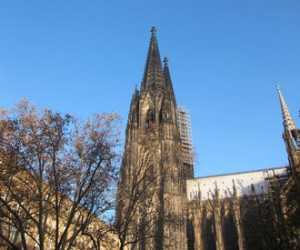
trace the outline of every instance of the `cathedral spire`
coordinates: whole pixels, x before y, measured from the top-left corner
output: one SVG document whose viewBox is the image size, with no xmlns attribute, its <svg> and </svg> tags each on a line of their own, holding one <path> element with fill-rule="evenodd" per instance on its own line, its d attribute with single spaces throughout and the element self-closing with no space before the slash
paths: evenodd
<svg viewBox="0 0 300 250">
<path fill-rule="evenodd" d="M 149 89 L 153 89 L 157 87 L 157 85 L 163 85 L 164 83 L 164 79 L 163 75 L 161 62 L 160 57 L 157 40 L 156 35 L 156 28 L 152 26 L 151 33 L 152 33 L 148 53 L 142 84 L 141 90 Z"/>
<path fill-rule="evenodd" d="M 167 57 L 164 57 L 164 68 L 163 70 L 166 83 L 166 84 L 170 84 L 171 86 L 172 82 L 171 84 L 171 79 L 168 65 L 168 61 L 169 61 Z"/>
<path fill-rule="evenodd" d="M 290 164 L 292 168 L 296 168 L 298 173 L 300 173 L 299 163 L 300 159 L 300 129 L 297 128 L 288 109 L 288 108 L 281 92 L 278 83 L 276 86 L 277 88 L 280 100 L 281 107 L 283 119 L 284 132 L 283 133 L 283 138 L 285 142 Z"/>
<path fill-rule="evenodd" d="M 278 92 L 280 100 L 281 107 L 283 119 L 283 123 L 284 129 L 286 131 L 292 132 L 291 131 L 296 129 L 296 126 L 289 111 L 286 103 L 281 92 L 279 85 L 276 82 L 276 85 Z"/>
<path fill-rule="evenodd" d="M 174 93 L 174 91 L 172 83 L 169 69 L 168 62 L 169 61 L 167 57 L 164 57 L 164 65 L 163 72 L 165 81 L 167 88 L 171 89 L 170 90 L 170 94 L 171 93 L 174 99 L 175 104 L 176 106 L 176 101 Z"/>
</svg>

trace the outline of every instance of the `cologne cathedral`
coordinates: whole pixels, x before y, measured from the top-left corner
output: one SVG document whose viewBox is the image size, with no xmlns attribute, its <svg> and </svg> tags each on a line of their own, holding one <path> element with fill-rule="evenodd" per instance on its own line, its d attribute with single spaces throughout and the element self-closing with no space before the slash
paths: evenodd
<svg viewBox="0 0 300 250">
<path fill-rule="evenodd" d="M 144 74 L 139 91 L 135 89 L 131 101 L 126 131 L 125 149 L 119 177 L 115 226 L 121 234 L 121 244 L 130 249 L 194 249 L 213 250 L 274 249 L 300 249 L 300 131 L 296 126 L 289 112 L 281 91 L 277 85 L 283 120 L 283 139 L 285 143 L 289 162 L 289 166 L 254 171 L 199 178 L 194 178 L 192 156 L 190 152 L 189 127 L 182 119 L 182 115 L 186 114 L 185 110 L 177 107 L 174 90 L 172 84 L 167 58 L 164 58 L 162 66 L 156 35 L 156 30 L 153 26 Z"/>
</svg>

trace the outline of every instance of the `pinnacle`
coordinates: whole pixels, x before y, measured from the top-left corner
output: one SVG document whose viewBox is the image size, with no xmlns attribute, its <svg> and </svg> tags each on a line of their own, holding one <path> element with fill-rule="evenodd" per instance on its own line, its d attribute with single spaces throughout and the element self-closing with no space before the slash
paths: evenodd
<svg viewBox="0 0 300 250">
<path fill-rule="evenodd" d="M 168 67 L 168 61 L 169 61 L 167 57 L 164 57 L 164 67 Z"/>
<path fill-rule="evenodd" d="M 276 87 L 278 91 L 281 107 L 282 111 L 282 115 L 283 119 L 284 129 L 290 131 L 296 128 L 296 126 L 288 109 L 287 105 L 281 92 L 279 87 L 278 83 L 276 83 Z"/>
</svg>

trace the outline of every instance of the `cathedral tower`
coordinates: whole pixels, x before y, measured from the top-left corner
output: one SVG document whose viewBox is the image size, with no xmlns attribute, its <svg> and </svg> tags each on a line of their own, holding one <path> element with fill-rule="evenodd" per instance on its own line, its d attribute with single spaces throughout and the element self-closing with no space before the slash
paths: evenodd
<svg viewBox="0 0 300 250">
<path fill-rule="evenodd" d="M 126 235 L 126 242 L 132 242 L 131 246 L 140 249 L 187 249 L 185 213 L 186 207 L 186 179 L 182 161 L 181 144 L 176 115 L 176 103 L 168 66 L 168 60 L 164 58 L 164 68 L 162 67 L 156 35 L 156 29 L 153 27 L 144 74 L 140 89 L 134 91 L 131 101 L 126 133 L 125 151 L 121 168 L 117 194 L 116 227 Z"/>
</svg>

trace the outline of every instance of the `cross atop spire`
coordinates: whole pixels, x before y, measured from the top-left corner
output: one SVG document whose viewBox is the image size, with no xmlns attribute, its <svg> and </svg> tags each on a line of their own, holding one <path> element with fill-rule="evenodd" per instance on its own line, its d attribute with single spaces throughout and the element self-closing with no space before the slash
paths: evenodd
<svg viewBox="0 0 300 250">
<path fill-rule="evenodd" d="M 156 31 L 157 31 L 155 27 L 156 26 L 152 26 L 151 30 L 152 36 L 156 36 Z"/>
</svg>

